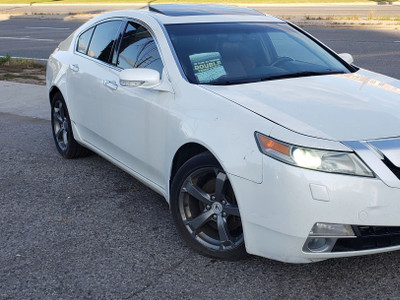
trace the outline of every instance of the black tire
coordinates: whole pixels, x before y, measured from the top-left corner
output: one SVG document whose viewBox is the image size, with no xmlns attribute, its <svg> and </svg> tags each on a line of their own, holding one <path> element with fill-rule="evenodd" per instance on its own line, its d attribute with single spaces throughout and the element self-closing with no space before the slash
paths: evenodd
<svg viewBox="0 0 400 300">
<path fill-rule="evenodd" d="M 233 190 L 226 174 L 216 159 L 208 152 L 204 152 L 188 160 L 178 171 L 172 182 L 170 206 L 174 222 L 183 240 L 196 251 L 203 255 L 219 259 L 234 260 L 238 260 L 243 258 L 247 255 L 244 242 L 242 225 L 240 217 L 239 210 Z"/>
<path fill-rule="evenodd" d="M 91 154 L 91 151 L 82 146 L 75 141 L 72 130 L 71 123 L 69 116 L 68 110 L 63 97 L 61 93 L 57 92 L 51 100 L 51 120 L 53 137 L 58 151 L 63 157 L 68 159 L 73 158 L 83 157 Z"/>
</svg>

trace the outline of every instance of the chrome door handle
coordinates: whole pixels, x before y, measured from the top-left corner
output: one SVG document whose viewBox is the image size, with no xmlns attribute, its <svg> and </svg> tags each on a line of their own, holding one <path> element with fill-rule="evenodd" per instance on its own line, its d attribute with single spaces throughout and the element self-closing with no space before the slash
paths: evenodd
<svg viewBox="0 0 400 300">
<path fill-rule="evenodd" d="M 118 88 L 118 84 L 115 81 L 105 80 L 104 79 L 103 84 L 112 90 L 116 90 Z"/>
<path fill-rule="evenodd" d="M 79 71 L 79 66 L 76 64 L 70 64 L 69 67 L 72 71 L 77 72 Z"/>
</svg>

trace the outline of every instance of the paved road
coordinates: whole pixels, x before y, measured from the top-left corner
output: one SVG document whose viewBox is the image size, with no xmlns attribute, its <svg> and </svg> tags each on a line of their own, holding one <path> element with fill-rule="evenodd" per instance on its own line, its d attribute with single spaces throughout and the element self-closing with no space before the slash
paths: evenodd
<svg viewBox="0 0 400 300">
<path fill-rule="evenodd" d="M 400 79 L 400 32 L 397 30 L 371 30 L 344 28 L 305 28 L 311 33 L 321 40 L 337 52 L 348 52 L 354 55 L 356 64 L 362 67 L 386 74 Z M 56 47 L 60 41 L 64 39 L 74 30 L 82 24 L 81 22 L 46 20 L 15 20 L 0 21 L 0 55 L 4 55 L 9 54 L 15 56 L 42 58 L 47 58 Z"/>
<path fill-rule="evenodd" d="M 367 17 L 371 15 L 376 16 L 400 16 L 400 5 L 379 5 L 371 1 L 370 5 L 367 3 L 360 5 L 343 5 L 339 4 L 331 5 L 327 4 L 323 5 L 254 5 L 248 6 L 262 12 L 274 15 L 286 17 L 302 17 L 309 16 L 314 17 L 345 16 L 350 16 Z M 15 13 L 38 14 L 55 14 L 86 13 L 95 14 L 107 11 L 125 9 L 139 9 L 143 5 L 131 4 L 109 4 L 105 3 L 99 4 L 35 4 L 33 1 L 33 5 L 14 5 L 10 4 L 4 5 L 0 5 L 0 13 Z"/>
<path fill-rule="evenodd" d="M 0 299 L 396 299 L 400 296 L 399 281 L 400 251 L 392 253 L 363 257 L 331 260 L 309 265 L 285 264 L 253 256 L 239 262 L 219 261 L 203 257 L 192 252 L 179 238 L 173 225 L 167 205 L 162 198 L 114 166 L 97 156 L 74 160 L 64 160 L 57 152 L 52 140 L 49 121 L 16 116 L 0 113 Z"/>
<path fill-rule="evenodd" d="M 178 299 L 208 299 L 396 299 L 400 297 L 399 280 L 400 251 L 372 256 L 332 260 L 310 265 L 290 265 L 256 257 L 238 262 L 225 262 L 202 257 L 192 252 L 177 236 L 166 204 L 162 198 L 119 169 L 95 155 L 79 160 L 64 160 L 57 152 L 52 140 L 49 121 L 0 113 L 0 299 Z M 339 52 L 346 51 L 354 53 L 358 64 L 399 77 L 398 65 L 400 33 L 393 31 L 373 31 L 345 29 L 326 29 L 310 28 L 311 32 Z M 14 31 L 13 26 L 19 26 L 21 31 L 31 30 L 30 37 L 58 40 L 69 34 L 79 23 L 41 21 L 30 23 L 0 23 L 0 36 Z M 7 47 L 29 49 L 28 54 L 52 52 L 44 41 L 26 40 L 14 40 L 21 44 L 17 47 L 8 39 Z M 8 32 L 2 29 L 9 25 Z M 0 42 L 0 48 L 6 43 Z"/>
<path fill-rule="evenodd" d="M 52 52 L 62 40 L 64 40 L 71 33 L 82 24 L 82 22 L 47 20 L 20 20 L 12 19 L 10 20 L 0 22 L 0 55 L 4 55 L 9 54 L 13 56 L 47 59 Z"/>
</svg>

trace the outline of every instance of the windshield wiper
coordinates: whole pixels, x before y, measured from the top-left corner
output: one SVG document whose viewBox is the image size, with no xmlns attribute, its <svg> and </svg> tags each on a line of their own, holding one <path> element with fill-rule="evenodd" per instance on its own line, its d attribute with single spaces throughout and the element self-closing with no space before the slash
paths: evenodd
<svg viewBox="0 0 400 300">
<path fill-rule="evenodd" d="M 236 80 L 230 80 L 218 82 L 212 82 L 208 84 L 213 85 L 230 85 L 241 84 L 252 83 L 261 81 L 265 81 L 281 79 L 290 78 L 304 77 L 311 76 L 325 75 L 334 74 L 343 74 L 346 72 L 342 71 L 332 71 L 324 72 L 306 71 L 302 71 L 304 72 L 299 72 L 287 74 L 283 74 L 270 76 L 266 77 L 253 79 L 249 79 L 243 80 L 244 79 Z"/>
<path fill-rule="evenodd" d="M 260 79 L 260 81 L 264 81 L 289 78 L 294 78 L 312 76 L 324 75 L 335 74 L 343 74 L 346 72 L 342 71 L 334 71 L 324 72 L 306 71 L 302 71 L 304 72 L 299 72 L 287 74 L 283 74 L 279 75 L 265 77 Z"/>
</svg>

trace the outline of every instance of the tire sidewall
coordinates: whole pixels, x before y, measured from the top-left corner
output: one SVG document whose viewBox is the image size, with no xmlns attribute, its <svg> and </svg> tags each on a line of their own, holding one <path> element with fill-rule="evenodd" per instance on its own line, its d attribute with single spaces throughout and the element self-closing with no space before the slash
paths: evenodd
<svg viewBox="0 0 400 300">
<path fill-rule="evenodd" d="M 208 152 L 205 152 L 195 156 L 182 165 L 174 177 L 172 183 L 171 188 L 170 207 L 174 223 L 180 235 L 186 243 L 199 253 L 203 255 L 215 258 L 230 260 L 236 260 L 244 258 L 246 254 L 244 243 L 233 249 L 221 251 L 208 248 L 203 245 L 190 235 L 181 217 L 179 206 L 179 199 L 182 186 L 190 174 L 200 169 L 210 167 L 217 168 L 223 171 L 221 166 L 212 154 Z"/>
<path fill-rule="evenodd" d="M 69 159 L 70 155 L 71 146 L 74 141 L 73 135 L 72 132 L 72 128 L 68 110 L 64 99 L 60 92 L 57 92 L 53 97 L 51 103 L 51 121 L 53 138 L 55 142 L 57 150 L 64 157 Z M 62 150 L 59 145 L 55 134 L 54 125 L 54 108 L 55 104 L 58 100 L 59 101 L 61 102 L 63 106 L 65 115 L 67 120 L 69 129 L 67 133 L 68 145 L 65 150 Z"/>
</svg>

